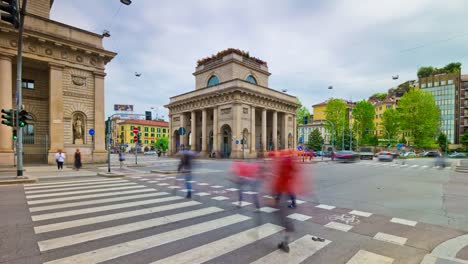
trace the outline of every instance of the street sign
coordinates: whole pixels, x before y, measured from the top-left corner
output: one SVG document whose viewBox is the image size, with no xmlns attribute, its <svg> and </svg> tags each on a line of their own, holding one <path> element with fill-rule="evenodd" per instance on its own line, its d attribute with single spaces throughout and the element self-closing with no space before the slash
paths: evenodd
<svg viewBox="0 0 468 264">
<path fill-rule="evenodd" d="M 299 143 L 303 143 L 303 137 L 299 137 Z"/>
<path fill-rule="evenodd" d="M 298 146 L 297 150 L 298 149 L 300 151 L 304 150 L 303 149 L 302 146 Z"/>
<path fill-rule="evenodd" d="M 238 144 L 239 144 L 239 140 L 236 140 L 235 143 Z"/>
<path fill-rule="evenodd" d="M 93 136 L 95 134 L 95 130 L 91 128 L 90 130 L 89 128 L 89 135 Z"/>
<path fill-rule="evenodd" d="M 133 133 L 136 134 L 138 134 L 139 130 L 138 127 L 134 127 L 133 129 Z"/>
<path fill-rule="evenodd" d="M 178 131 L 180 135 L 185 135 L 186 131 L 187 130 L 183 127 L 180 127 Z"/>
</svg>

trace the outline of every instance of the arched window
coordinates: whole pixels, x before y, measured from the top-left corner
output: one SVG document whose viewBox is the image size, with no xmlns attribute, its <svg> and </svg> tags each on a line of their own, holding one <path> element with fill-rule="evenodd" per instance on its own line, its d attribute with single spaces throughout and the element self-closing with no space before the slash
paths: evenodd
<svg viewBox="0 0 468 264">
<path fill-rule="evenodd" d="M 207 86 L 210 87 L 208 86 L 213 86 L 219 84 L 219 80 L 217 76 L 214 75 L 209 78 Z"/>
<path fill-rule="evenodd" d="M 257 82 L 255 78 L 251 75 L 249 75 L 246 79 L 246 81 L 252 83 L 253 84 L 257 84 Z"/>
</svg>

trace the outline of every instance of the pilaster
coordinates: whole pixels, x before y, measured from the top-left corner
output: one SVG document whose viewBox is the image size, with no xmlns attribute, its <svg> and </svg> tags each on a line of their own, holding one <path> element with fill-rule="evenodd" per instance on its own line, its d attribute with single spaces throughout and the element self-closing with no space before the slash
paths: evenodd
<svg viewBox="0 0 468 264">
<path fill-rule="evenodd" d="M 12 93 L 13 89 L 12 72 L 12 57 L 8 56 L 1 55 L 0 58 L 0 109 L 12 109 Z M 0 165 L 13 165 L 14 163 L 13 143 L 12 136 L 12 128 L 5 125 L 0 125 Z"/>
<path fill-rule="evenodd" d="M 63 66 L 55 64 L 49 64 L 49 131 L 50 147 L 48 155 L 48 164 L 55 164 L 55 154 L 59 149 L 64 150 L 64 135 L 63 112 L 63 70 Z"/>
</svg>

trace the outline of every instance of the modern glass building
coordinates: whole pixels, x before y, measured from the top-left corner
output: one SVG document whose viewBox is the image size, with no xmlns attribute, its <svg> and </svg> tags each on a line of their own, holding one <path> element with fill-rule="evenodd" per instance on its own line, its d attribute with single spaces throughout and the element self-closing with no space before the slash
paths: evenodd
<svg viewBox="0 0 468 264">
<path fill-rule="evenodd" d="M 458 144 L 459 140 L 459 130 L 458 132 L 460 111 L 459 102 L 459 91 L 460 73 L 453 73 L 451 74 L 439 74 L 420 79 L 419 82 L 420 88 L 425 91 L 430 92 L 434 97 L 436 104 L 440 110 L 440 131 L 447 135 L 448 141 L 452 144 Z"/>
</svg>

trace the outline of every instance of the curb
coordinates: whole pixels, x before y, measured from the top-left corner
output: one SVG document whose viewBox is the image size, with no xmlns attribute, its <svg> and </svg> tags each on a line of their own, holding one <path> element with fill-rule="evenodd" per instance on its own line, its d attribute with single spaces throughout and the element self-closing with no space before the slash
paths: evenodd
<svg viewBox="0 0 468 264">
<path fill-rule="evenodd" d="M 109 178 L 112 178 L 125 177 L 126 175 L 127 174 L 119 173 L 115 173 L 101 172 L 96 175 Z"/>
<path fill-rule="evenodd" d="M 35 183 L 38 181 L 37 178 L 25 176 L 21 177 L 23 178 L 14 178 L 7 180 L 0 180 L 0 185 L 7 185 L 20 184 L 31 183 Z"/>
<path fill-rule="evenodd" d="M 164 174 L 179 174 L 183 172 L 176 171 L 162 170 L 151 170 L 151 173 Z"/>
</svg>

